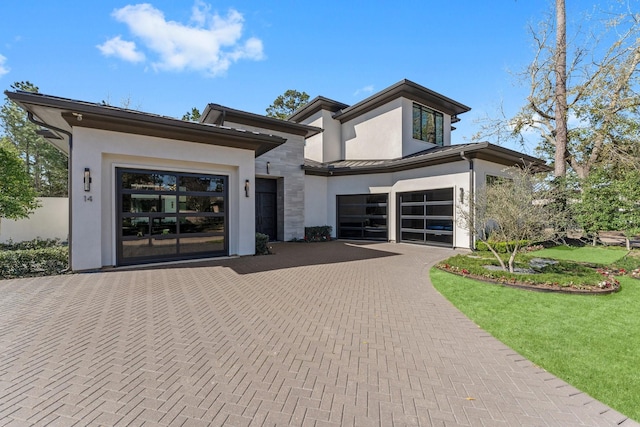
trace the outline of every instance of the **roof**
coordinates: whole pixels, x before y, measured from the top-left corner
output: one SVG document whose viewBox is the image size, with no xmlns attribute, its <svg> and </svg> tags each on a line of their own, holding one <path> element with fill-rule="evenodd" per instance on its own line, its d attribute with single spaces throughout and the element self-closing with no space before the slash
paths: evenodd
<svg viewBox="0 0 640 427">
<path fill-rule="evenodd" d="M 464 158 L 471 159 L 481 159 L 508 166 L 512 166 L 525 164 L 533 166 L 534 170 L 543 171 L 551 170 L 543 160 L 486 142 L 477 143 L 453 145 L 428 149 L 402 158 L 390 160 L 345 160 L 326 163 L 322 163 L 306 159 L 303 168 L 308 175 L 331 176 L 367 174 L 396 172 L 464 160 Z"/>
<path fill-rule="evenodd" d="M 190 122 L 170 117 L 95 103 L 37 93 L 18 91 L 4 91 L 7 97 L 38 118 L 49 131 L 42 134 L 53 144 L 68 153 L 68 137 L 65 132 L 73 133 L 73 127 L 83 127 L 180 140 L 242 149 L 253 150 L 256 157 L 286 142 L 285 138 L 268 134 L 203 123 Z"/>
<path fill-rule="evenodd" d="M 405 79 L 351 106 L 319 96 L 292 114 L 287 120 L 300 122 L 321 109 L 326 109 L 335 113 L 332 118 L 345 122 L 381 106 L 395 99 L 403 97 L 436 109 L 452 117 L 452 123 L 459 121 L 457 115 L 470 111 L 471 108 L 445 96 L 409 80 Z"/>
<path fill-rule="evenodd" d="M 317 112 L 321 110 L 327 110 L 333 113 L 349 107 L 349 105 L 320 96 L 317 96 L 309 102 L 295 111 L 294 113 L 287 118 L 288 121 L 297 122 L 304 120 Z"/>
<path fill-rule="evenodd" d="M 243 111 L 227 107 L 217 104 L 209 103 L 205 109 L 200 119 L 200 123 L 208 123 L 222 125 L 227 121 L 243 125 L 302 136 L 306 138 L 322 132 L 322 128 L 297 123 Z"/>
</svg>

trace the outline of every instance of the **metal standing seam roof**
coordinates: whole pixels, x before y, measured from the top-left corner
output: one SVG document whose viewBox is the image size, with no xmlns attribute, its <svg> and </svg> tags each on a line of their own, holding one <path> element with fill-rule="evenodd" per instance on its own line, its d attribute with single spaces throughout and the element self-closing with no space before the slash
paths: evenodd
<svg viewBox="0 0 640 427">
<path fill-rule="evenodd" d="M 112 106 L 37 93 L 18 91 L 4 91 L 7 97 L 42 120 L 37 111 L 40 107 L 56 110 L 64 121 L 70 132 L 74 126 L 112 130 L 136 134 L 140 134 L 217 145 L 254 150 L 258 156 L 286 142 L 285 138 L 270 134 L 207 123 L 200 123 L 187 121 L 167 116 Z M 48 139 L 65 138 L 54 130 L 50 132 L 43 132 Z M 45 121 L 45 125 L 57 126 Z"/>
<path fill-rule="evenodd" d="M 550 169 L 543 160 L 486 142 L 477 143 L 461 144 L 432 148 L 397 159 L 383 160 L 343 160 L 323 163 L 306 159 L 303 168 L 307 174 L 326 176 L 366 174 L 395 172 L 463 160 L 462 155 L 468 158 L 481 159 L 509 166 L 521 164 L 533 165 L 536 170 L 545 171 Z"/>
</svg>

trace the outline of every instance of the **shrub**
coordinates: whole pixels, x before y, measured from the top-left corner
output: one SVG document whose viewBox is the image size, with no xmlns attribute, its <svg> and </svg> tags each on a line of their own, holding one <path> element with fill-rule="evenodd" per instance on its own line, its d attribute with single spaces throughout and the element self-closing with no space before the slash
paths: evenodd
<svg viewBox="0 0 640 427">
<path fill-rule="evenodd" d="M 21 250 L 26 250 L 47 248 L 59 246 L 67 246 L 58 239 L 43 239 L 37 238 L 29 241 L 15 242 L 10 240 L 6 243 L 0 243 L 0 250 L 8 251 Z"/>
<path fill-rule="evenodd" d="M 24 250 L 0 251 L 0 278 L 5 279 L 53 275 L 60 274 L 68 268 L 68 247 L 60 246 L 55 246 L 36 249 Z"/>
<path fill-rule="evenodd" d="M 305 241 L 312 242 L 327 241 L 331 240 L 332 227 L 328 225 L 322 226 L 305 227 Z"/>
<path fill-rule="evenodd" d="M 512 248 L 515 246 L 516 242 L 514 240 L 509 242 L 489 242 L 494 249 L 499 253 L 510 253 Z M 481 251 L 490 251 L 486 243 L 482 241 L 476 241 L 476 250 Z M 522 248 L 528 246 L 532 242 L 528 240 L 520 240 L 517 245 Z"/>
<path fill-rule="evenodd" d="M 271 253 L 269 247 L 268 248 L 269 237 L 268 235 L 257 232 L 256 233 L 256 240 L 255 244 L 256 250 L 256 255 L 267 255 Z"/>
</svg>

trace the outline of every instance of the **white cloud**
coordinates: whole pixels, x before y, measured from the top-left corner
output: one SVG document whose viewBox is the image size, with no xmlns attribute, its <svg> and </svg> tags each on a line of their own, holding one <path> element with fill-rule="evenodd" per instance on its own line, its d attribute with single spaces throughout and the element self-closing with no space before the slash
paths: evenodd
<svg viewBox="0 0 640 427">
<path fill-rule="evenodd" d="M 0 54 L 0 77 L 8 73 L 9 73 L 10 69 L 5 65 L 6 61 L 7 58 Z"/>
<path fill-rule="evenodd" d="M 126 6 L 113 12 L 113 18 L 127 25 L 131 33 L 147 51 L 147 55 L 155 58 L 151 64 L 154 69 L 173 71 L 193 70 L 202 71 L 213 76 L 223 73 L 234 63 L 242 59 L 259 60 L 264 58 L 262 41 L 254 37 L 241 41 L 244 23 L 243 15 L 231 8 L 225 17 L 210 11 L 211 7 L 199 0 L 193 6 L 189 25 L 166 19 L 163 12 L 146 3 Z M 130 53 L 136 52 L 134 44 Z M 123 43 L 133 43 L 123 41 L 119 41 Z"/>
<path fill-rule="evenodd" d="M 372 85 L 368 85 L 359 89 L 354 92 L 354 96 L 356 96 L 362 94 L 369 94 L 373 92 L 374 88 L 374 86 Z"/>
<path fill-rule="evenodd" d="M 136 50 L 136 46 L 134 42 L 122 40 L 120 35 L 108 40 L 104 44 L 95 46 L 106 56 L 115 56 L 130 62 L 140 62 L 145 60 L 145 56 L 143 53 Z"/>
</svg>

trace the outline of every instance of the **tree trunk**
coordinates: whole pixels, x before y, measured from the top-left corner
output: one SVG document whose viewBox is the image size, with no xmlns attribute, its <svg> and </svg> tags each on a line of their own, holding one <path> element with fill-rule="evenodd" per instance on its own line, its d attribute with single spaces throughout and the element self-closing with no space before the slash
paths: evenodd
<svg viewBox="0 0 640 427">
<path fill-rule="evenodd" d="M 566 175 L 567 133 L 567 98 L 566 75 L 566 17 L 565 0 L 556 0 L 556 36 L 555 63 L 555 125 L 556 129 L 555 142 L 555 162 L 554 177 L 562 177 Z"/>
</svg>

